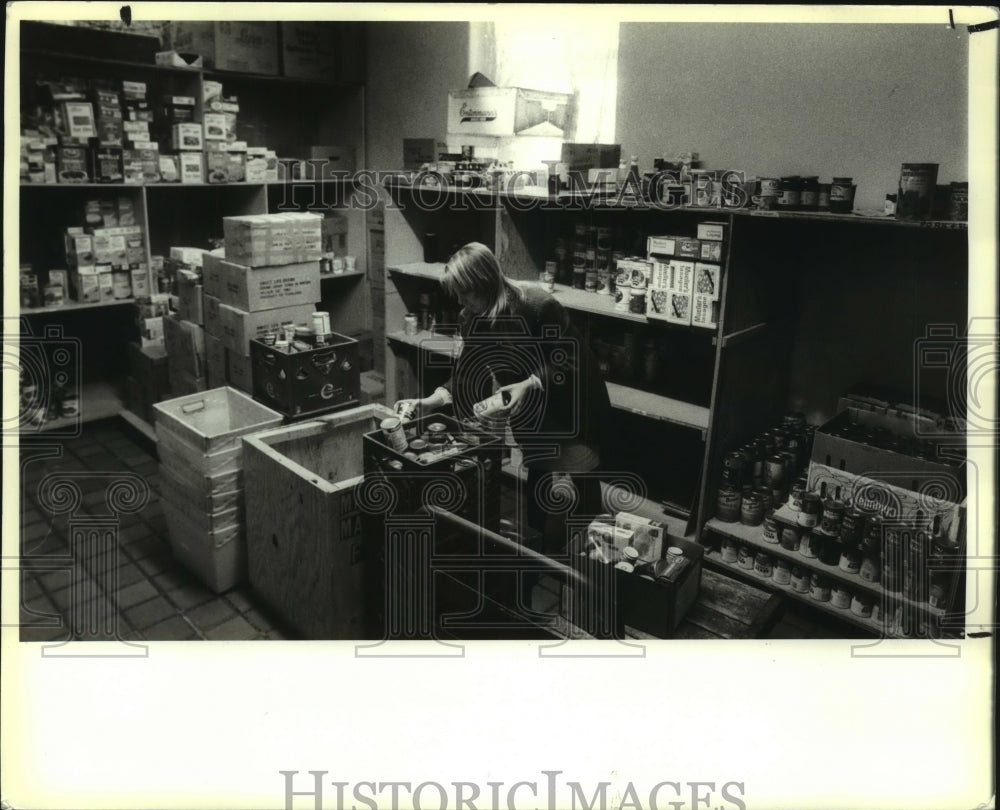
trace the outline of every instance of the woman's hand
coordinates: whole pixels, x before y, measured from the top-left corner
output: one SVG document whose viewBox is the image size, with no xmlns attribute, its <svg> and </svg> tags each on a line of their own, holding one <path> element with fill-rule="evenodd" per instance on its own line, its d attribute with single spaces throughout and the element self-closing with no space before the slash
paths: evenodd
<svg viewBox="0 0 1000 810">
<path fill-rule="evenodd" d="M 507 412 L 512 415 L 516 415 L 524 406 L 529 398 L 530 393 L 533 389 L 541 387 L 536 377 L 532 376 L 522 381 L 498 388 L 499 393 L 506 391 L 510 393 L 510 401 L 507 407 Z"/>
</svg>

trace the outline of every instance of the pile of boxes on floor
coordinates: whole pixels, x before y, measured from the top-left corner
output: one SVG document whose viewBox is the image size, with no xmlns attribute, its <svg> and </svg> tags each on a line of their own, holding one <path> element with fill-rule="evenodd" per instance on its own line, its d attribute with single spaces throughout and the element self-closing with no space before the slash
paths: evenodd
<svg viewBox="0 0 1000 810">
<path fill-rule="evenodd" d="M 20 270 L 21 305 L 24 309 L 45 306 L 60 306 L 70 299 L 80 303 L 93 303 L 117 301 L 148 295 L 152 289 L 143 228 L 137 224 L 133 199 L 128 196 L 98 198 L 85 201 L 80 216 L 83 225 L 68 227 L 64 236 L 66 268 L 48 269 L 43 279 L 31 264 L 22 264 Z"/>
</svg>

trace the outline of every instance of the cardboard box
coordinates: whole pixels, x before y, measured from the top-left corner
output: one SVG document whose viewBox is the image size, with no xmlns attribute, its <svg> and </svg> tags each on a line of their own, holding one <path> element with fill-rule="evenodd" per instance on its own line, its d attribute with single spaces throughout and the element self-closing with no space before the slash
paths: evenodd
<svg viewBox="0 0 1000 810">
<path fill-rule="evenodd" d="M 204 157 L 202 152 L 180 152 L 178 156 L 180 167 L 180 180 L 182 184 L 199 184 L 205 182 L 204 165 Z"/>
<path fill-rule="evenodd" d="M 175 246 L 170 248 L 170 258 L 181 263 L 194 267 L 203 267 L 204 257 L 210 252 L 204 249 L 195 247 Z"/>
<path fill-rule="evenodd" d="M 316 179 L 331 179 L 343 174 L 351 175 L 355 170 L 354 148 L 345 146 L 330 146 L 314 145 L 309 147 L 309 160 L 313 165 Z"/>
<path fill-rule="evenodd" d="M 565 137 L 567 124 L 571 117 L 572 95 L 513 87 L 481 87 L 450 91 L 448 95 L 447 132 L 451 135 L 480 135 L 495 136 L 524 135 Z"/>
<path fill-rule="evenodd" d="M 200 151 L 203 147 L 203 126 L 196 123 L 179 123 L 172 126 L 172 148 L 176 150 L 191 150 Z"/>
<path fill-rule="evenodd" d="M 246 160 L 247 156 L 245 151 L 236 151 L 229 149 L 226 154 L 227 155 L 226 168 L 228 182 L 245 182 L 246 178 Z"/>
<path fill-rule="evenodd" d="M 560 163 L 566 163 L 569 171 L 575 171 L 586 172 L 591 169 L 610 169 L 617 172 L 621 159 L 621 146 L 617 144 L 599 144 L 563 143 L 561 149 Z"/>
<path fill-rule="evenodd" d="M 103 300 L 100 285 L 100 279 L 93 265 L 75 267 L 70 269 L 70 287 L 74 300 L 81 303 L 95 303 Z"/>
<path fill-rule="evenodd" d="M 212 294 L 219 298 L 222 303 L 248 312 L 252 312 L 301 304 L 311 304 L 319 302 L 321 298 L 319 262 L 309 262 L 270 267 L 252 268 L 222 260 L 211 260 L 205 263 L 205 282 Z M 207 280 L 210 274 L 213 281 Z"/>
<path fill-rule="evenodd" d="M 692 306 L 691 325 L 713 329 L 718 326 L 720 303 L 718 297 L 695 292 L 692 298 Z"/>
<path fill-rule="evenodd" d="M 193 378 L 201 378 L 207 375 L 205 334 L 203 327 L 197 324 L 178 317 L 168 317 L 163 320 L 165 346 L 171 367 L 174 367 Z"/>
<path fill-rule="evenodd" d="M 88 170 L 87 148 L 80 146 L 58 146 L 56 153 L 56 163 L 57 179 L 59 183 L 83 183 L 91 181 Z"/>
<path fill-rule="evenodd" d="M 223 142 L 227 141 L 227 122 L 224 113 L 205 113 L 203 116 L 203 135 L 204 141 L 212 141 Z"/>
<path fill-rule="evenodd" d="M 647 258 L 652 259 L 655 257 L 671 257 L 675 255 L 676 247 L 676 243 L 679 237 L 673 236 L 649 236 L 647 239 Z"/>
<path fill-rule="evenodd" d="M 716 262 L 721 262 L 723 257 L 723 250 L 722 252 L 723 243 L 718 241 L 708 241 L 702 240 L 700 247 L 700 258 L 704 260 Z"/>
<path fill-rule="evenodd" d="M 659 288 L 650 288 L 647 292 L 647 309 L 646 314 L 648 318 L 662 320 L 680 325 L 690 325 L 692 316 L 691 308 L 692 304 L 692 294 L 675 292 Z"/>
<path fill-rule="evenodd" d="M 221 340 L 206 332 L 204 333 L 206 378 L 209 389 L 225 385 L 227 372 L 225 348 Z"/>
<path fill-rule="evenodd" d="M 204 323 L 203 302 L 203 287 L 195 274 L 182 271 L 178 272 L 178 315 L 185 320 L 199 325 Z"/>
<path fill-rule="evenodd" d="M 253 395 L 253 375 L 251 358 L 238 353 L 226 348 L 226 378 L 227 384 L 249 394 Z"/>
<path fill-rule="evenodd" d="M 229 261 L 252 267 L 271 266 L 316 261 L 321 258 L 321 227 L 322 217 L 314 214 L 300 213 L 277 214 L 224 217 L 223 222 L 226 244 L 226 256 Z"/>
<path fill-rule="evenodd" d="M 131 282 L 134 296 L 138 298 L 148 296 L 151 292 L 151 288 L 148 267 L 143 263 L 138 267 L 134 267 L 130 268 Z"/>
<path fill-rule="evenodd" d="M 716 241 L 720 242 L 724 240 L 725 236 L 726 223 L 720 222 L 700 222 L 697 227 L 697 238 L 700 240 Z"/>
<path fill-rule="evenodd" d="M 721 269 L 720 265 L 701 262 L 694 262 L 694 273 L 693 292 L 698 295 L 703 295 L 716 301 L 720 296 L 721 288 Z"/>
<path fill-rule="evenodd" d="M 242 22 L 236 21 L 214 22 L 178 21 L 170 24 L 164 36 L 170 48 L 179 52 L 200 54 L 207 67 L 238 72 L 278 75 L 278 30 L 274 22 Z"/>
<path fill-rule="evenodd" d="M 419 170 L 422 165 L 437 162 L 439 154 L 447 151 L 446 143 L 437 138 L 403 138 L 403 168 L 407 170 Z"/>
<path fill-rule="evenodd" d="M 336 76 L 337 61 L 335 43 L 327 27 L 307 22 L 280 22 L 282 76 L 329 82 Z"/>
<path fill-rule="evenodd" d="M 312 304 L 278 308 L 251 313 L 222 304 L 219 300 L 205 295 L 205 327 L 207 332 L 221 340 L 225 348 L 241 356 L 249 356 L 244 353 L 249 351 L 249 340 L 254 339 L 261 339 L 269 333 L 278 331 L 286 324 L 311 325 L 311 316 L 315 309 Z"/>
<path fill-rule="evenodd" d="M 167 183 L 175 183 L 180 181 L 180 167 L 178 155 L 160 155 L 159 160 L 159 165 L 160 181 Z"/>
<path fill-rule="evenodd" d="M 204 152 L 205 164 L 205 178 L 208 183 L 226 183 L 230 182 L 230 164 L 229 153 L 224 149 L 209 148 Z"/>
<path fill-rule="evenodd" d="M 93 106 L 90 102 L 74 101 L 62 103 L 61 110 L 66 133 L 69 137 L 85 141 L 96 136 L 95 118 Z"/>
<path fill-rule="evenodd" d="M 68 233 L 64 236 L 67 263 L 72 267 L 92 265 L 95 263 L 92 234 Z"/>
</svg>

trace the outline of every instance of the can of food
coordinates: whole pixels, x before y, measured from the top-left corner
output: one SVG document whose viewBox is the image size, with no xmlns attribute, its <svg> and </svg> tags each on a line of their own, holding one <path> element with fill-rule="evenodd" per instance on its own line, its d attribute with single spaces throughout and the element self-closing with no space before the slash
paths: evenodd
<svg viewBox="0 0 1000 810">
<path fill-rule="evenodd" d="M 842 521 L 845 510 L 844 502 L 831 498 L 827 498 L 822 504 L 820 526 L 824 532 L 833 535 L 839 535 Z"/>
<path fill-rule="evenodd" d="M 634 565 L 624 560 L 615 563 L 615 569 L 621 570 L 627 573 L 632 573 L 634 570 Z"/>
<path fill-rule="evenodd" d="M 418 455 L 421 453 L 428 452 L 429 446 L 429 442 L 421 438 L 416 438 L 408 443 L 409 451 Z"/>
<path fill-rule="evenodd" d="M 800 209 L 806 211 L 816 211 L 818 208 L 818 201 L 819 187 L 818 176 L 805 176 L 801 178 L 800 195 Z"/>
<path fill-rule="evenodd" d="M 862 618 L 871 618 L 873 610 L 873 599 L 869 596 L 861 594 L 855 594 L 852 598 L 850 608 L 851 613 Z"/>
<path fill-rule="evenodd" d="M 785 463 L 783 456 L 774 454 L 766 459 L 764 470 L 764 482 L 773 488 L 784 483 Z"/>
<path fill-rule="evenodd" d="M 632 314 L 645 314 L 646 310 L 646 287 L 638 288 L 632 287 L 630 292 L 628 312 Z"/>
<path fill-rule="evenodd" d="M 823 544 L 819 557 L 820 562 L 831 567 L 838 567 L 842 554 L 843 548 L 838 538 L 834 535 L 824 535 Z M 822 529 L 817 532 L 822 534 Z"/>
<path fill-rule="evenodd" d="M 778 178 L 760 178 L 758 183 L 759 189 L 759 195 L 758 199 L 754 201 L 761 209 L 768 210 L 772 210 L 776 208 L 779 191 L 779 184 L 780 182 Z"/>
<path fill-rule="evenodd" d="M 740 520 L 741 514 L 742 494 L 740 490 L 734 487 L 724 486 L 719 489 L 717 496 L 717 516 L 720 521 L 734 523 Z"/>
<path fill-rule="evenodd" d="M 776 505 L 773 500 L 773 490 L 765 486 L 755 486 L 753 490 L 754 494 L 758 496 L 761 500 L 765 516 L 773 511 Z"/>
<path fill-rule="evenodd" d="M 813 573 L 810 579 L 810 595 L 815 601 L 824 602 L 830 601 L 831 595 L 831 589 L 829 581 L 826 577 L 817 573 Z"/>
<path fill-rule="evenodd" d="M 819 558 L 825 545 L 825 538 L 821 533 L 814 531 L 804 531 L 801 537 L 799 548 L 799 553 L 803 556 L 811 559 L 815 559 Z"/>
<path fill-rule="evenodd" d="M 727 537 L 722 538 L 720 554 L 723 561 L 729 563 L 733 564 L 737 563 L 740 545 L 738 541 L 733 538 Z"/>
<path fill-rule="evenodd" d="M 801 188 L 801 178 L 798 176 L 788 176 L 780 178 L 778 186 L 777 204 L 778 210 L 787 211 L 798 210 L 800 206 Z"/>
<path fill-rule="evenodd" d="M 897 198 L 896 220 L 924 220 L 930 218 L 933 205 L 938 173 L 938 164 L 932 163 L 902 163 Z"/>
<path fill-rule="evenodd" d="M 742 486 L 744 469 L 746 461 L 745 456 L 739 452 L 733 452 L 724 457 L 722 465 L 721 478 L 724 485 L 738 488 Z"/>
<path fill-rule="evenodd" d="M 628 312 L 631 295 L 629 286 L 617 285 L 615 292 L 615 311 L 622 312 Z"/>
<path fill-rule="evenodd" d="M 820 497 L 816 492 L 804 492 L 802 499 L 802 505 L 800 511 L 796 513 L 796 518 L 798 523 L 805 528 L 812 529 L 818 525 L 822 507 Z"/>
<path fill-rule="evenodd" d="M 774 564 L 773 569 L 773 578 L 776 583 L 783 585 L 789 585 L 791 582 L 791 565 L 787 560 L 781 559 L 777 559 Z"/>
<path fill-rule="evenodd" d="M 395 414 L 404 422 L 410 421 L 412 420 L 416 410 L 416 403 L 412 400 L 403 400 L 398 402 L 395 407 Z"/>
<path fill-rule="evenodd" d="M 830 601 L 833 606 L 842 609 L 846 610 L 850 608 L 852 600 L 852 595 L 847 586 L 838 582 L 832 586 L 831 590 Z"/>
<path fill-rule="evenodd" d="M 553 292 L 557 273 L 557 263 L 554 261 L 546 261 L 544 269 L 540 275 L 540 280 L 544 289 L 549 292 Z"/>
<path fill-rule="evenodd" d="M 741 546 L 738 551 L 737 561 L 737 565 L 741 568 L 748 570 L 753 570 L 755 553 L 752 547 L 748 546 Z"/>
<path fill-rule="evenodd" d="M 810 579 L 808 571 L 797 565 L 793 565 L 791 571 L 791 584 L 794 591 L 798 593 L 808 593 L 810 589 Z"/>
<path fill-rule="evenodd" d="M 820 183 L 818 189 L 818 203 L 817 210 L 822 211 L 830 211 L 830 198 L 831 184 L 827 183 Z"/>
<path fill-rule="evenodd" d="M 408 448 L 406 439 L 401 420 L 397 417 L 387 417 L 380 422 L 380 428 L 389 446 L 399 453 L 405 452 Z"/>
<path fill-rule="evenodd" d="M 773 515 L 766 515 L 763 520 L 763 538 L 767 543 L 779 544 L 779 537 L 778 524 Z"/>
<path fill-rule="evenodd" d="M 771 578 L 773 573 L 773 567 L 770 555 L 760 550 L 755 556 L 753 569 L 755 574 L 763 578 Z"/>
<path fill-rule="evenodd" d="M 613 246 L 613 229 L 609 227 L 597 227 L 596 232 L 596 249 L 601 250 L 610 251 Z"/>
<path fill-rule="evenodd" d="M 838 562 L 839 569 L 847 573 L 855 574 L 859 574 L 862 560 L 862 556 L 859 548 L 849 546 L 845 544 L 841 543 L 840 558 Z"/>
<path fill-rule="evenodd" d="M 416 313 L 407 313 L 404 317 L 404 333 L 409 336 L 416 336 L 419 330 L 418 319 Z"/>
<path fill-rule="evenodd" d="M 856 186 L 854 185 L 851 177 L 834 177 L 830 186 L 829 209 L 831 213 L 851 213 L 853 209 Z"/>
<path fill-rule="evenodd" d="M 840 533 L 841 541 L 847 545 L 859 547 L 863 545 L 865 533 L 865 514 L 854 507 L 845 509 L 842 516 Z"/>
<path fill-rule="evenodd" d="M 759 526 L 763 522 L 764 514 L 763 505 L 760 498 L 752 492 L 743 494 L 741 501 L 740 523 L 750 526 Z"/>
<path fill-rule="evenodd" d="M 67 393 L 62 399 L 59 404 L 59 415 L 62 417 L 75 417 L 79 415 L 79 399 L 77 394 L 73 393 Z"/>
<path fill-rule="evenodd" d="M 806 489 L 802 483 L 797 482 L 792 484 L 789 490 L 789 496 L 787 502 L 788 508 L 795 512 L 800 512 L 802 508 L 802 502 Z"/>
<path fill-rule="evenodd" d="M 795 524 L 788 523 L 784 521 L 778 521 L 778 537 L 781 547 L 789 551 L 799 551 L 802 537 L 802 530 Z"/>
</svg>

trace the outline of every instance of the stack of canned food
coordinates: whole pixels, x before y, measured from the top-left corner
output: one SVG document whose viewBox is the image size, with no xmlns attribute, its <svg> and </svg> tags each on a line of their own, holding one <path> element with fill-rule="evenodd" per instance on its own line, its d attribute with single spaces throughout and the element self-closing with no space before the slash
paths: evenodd
<svg viewBox="0 0 1000 810">
<path fill-rule="evenodd" d="M 617 262 L 626 256 L 624 235 L 610 227 L 597 227 L 579 221 L 574 223 L 572 236 L 555 238 L 552 257 L 546 264 L 546 269 L 543 273 L 543 282 L 549 282 L 548 274 L 556 282 L 604 295 L 614 295 Z"/>
</svg>

